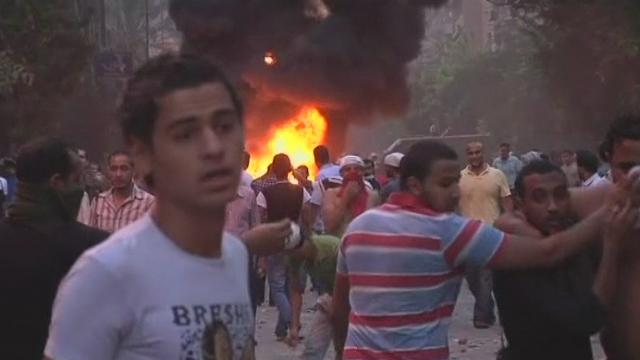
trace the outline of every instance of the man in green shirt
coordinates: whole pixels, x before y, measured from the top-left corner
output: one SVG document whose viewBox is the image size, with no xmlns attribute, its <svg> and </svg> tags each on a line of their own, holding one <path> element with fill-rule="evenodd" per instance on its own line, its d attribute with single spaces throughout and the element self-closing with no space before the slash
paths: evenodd
<svg viewBox="0 0 640 360">
<path fill-rule="evenodd" d="M 305 342 L 305 347 L 300 359 L 305 360 L 322 360 L 325 356 L 333 337 L 332 322 L 331 324 L 332 311 L 331 307 L 333 290 L 335 281 L 337 260 L 339 248 L 341 242 L 339 238 L 331 235 L 313 235 L 310 241 L 306 242 L 302 249 L 294 254 L 293 257 L 303 260 L 308 273 L 312 279 L 319 296 L 317 301 L 315 314 L 310 326 L 310 330 Z"/>
</svg>

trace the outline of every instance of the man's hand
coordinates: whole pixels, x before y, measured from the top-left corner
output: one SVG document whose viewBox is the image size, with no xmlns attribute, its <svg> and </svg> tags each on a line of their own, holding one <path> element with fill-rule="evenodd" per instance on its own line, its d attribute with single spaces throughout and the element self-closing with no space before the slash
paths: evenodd
<svg viewBox="0 0 640 360">
<path fill-rule="evenodd" d="M 242 237 L 243 240 L 252 254 L 262 256 L 269 256 L 283 251 L 286 238 L 291 235 L 291 222 L 289 219 L 285 219 L 278 222 L 266 223 L 261 224 L 246 232 Z"/>
<path fill-rule="evenodd" d="M 495 227 L 503 231 L 503 232 L 515 235 L 526 236 L 535 238 L 539 238 L 543 237 L 542 233 L 537 229 L 527 222 L 525 215 L 520 211 L 516 210 L 511 212 L 503 214 L 494 224 Z"/>
<path fill-rule="evenodd" d="M 604 246 L 616 249 L 620 249 L 624 241 L 631 238 L 630 234 L 631 234 L 638 219 L 638 209 L 632 206 L 632 202 L 629 198 L 624 206 L 625 207 L 615 206 L 613 207 L 606 221 L 604 232 Z"/>
<path fill-rule="evenodd" d="M 347 203 L 351 203 L 356 197 L 361 190 L 361 188 L 359 184 L 353 181 L 350 181 L 345 187 L 343 194 L 344 199 Z"/>
</svg>

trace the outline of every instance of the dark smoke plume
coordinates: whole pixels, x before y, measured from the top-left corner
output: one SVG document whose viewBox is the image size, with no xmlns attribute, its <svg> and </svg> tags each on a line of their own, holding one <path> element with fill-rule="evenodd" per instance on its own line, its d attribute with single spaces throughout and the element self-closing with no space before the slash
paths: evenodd
<svg viewBox="0 0 640 360">
<path fill-rule="evenodd" d="M 330 136 L 340 147 L 340 134 L 348 122 L 366 122 L 373 114 L 395 115 L 403 113 L 407 108 L 410 98 L 406 82 L 406 64 L 418 55 L 424 31 L 424 9 L 428 6 L 440 6 L 447 0 L 172 0 L 170 7 L 171 16 L 184 37 L 183 51 L 200 54 L 223 66 L 245 84 L 250 117 L 259 116 L 260 128 L 305 104 L 315 104 L 330 117 Z M 272 67 L 265 64 L 265 54 L 272 54 L 277 62 Z"/>
</svg>

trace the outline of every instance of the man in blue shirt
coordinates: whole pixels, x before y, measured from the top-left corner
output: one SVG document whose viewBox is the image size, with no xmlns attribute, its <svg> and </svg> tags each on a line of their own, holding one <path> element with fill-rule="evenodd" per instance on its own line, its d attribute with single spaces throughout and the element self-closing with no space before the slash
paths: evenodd
<svg viewBox="0 0 640 360">
<path fill-rule="evenodd" d="M 510 189 L 514 188 L 515 179 L 522 168 L 524 164 L 519 159 L 511 154 L 511 149 L 510 144 L 506 143 L 501 143 L 499 150 L 500 156 L 496 158 L 493 162 L 492 166 L 499 169 L 504 173 L 507 178 L 509 185 Z"/>
</svg>

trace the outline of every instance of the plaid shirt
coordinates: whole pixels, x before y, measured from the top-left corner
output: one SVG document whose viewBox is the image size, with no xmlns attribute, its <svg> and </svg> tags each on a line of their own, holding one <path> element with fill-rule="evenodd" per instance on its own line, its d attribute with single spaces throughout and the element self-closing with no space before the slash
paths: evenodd
<svg viewBox="0 0 640 360">
<path fill-rule="evenodd" d="M 274 175 L 264 175 L 252 181 L 251 188 L 253 189 L 256 196 L 267 188 L 277 183 L 278 181 Z"/>
<path fill-rule="evenodd" d="M 89 225 L 111 233 L 116 231 L 139 219 L 147 213 L 154 203 L 154 197 L 141 189 L 134 185 L 131 196 L 124 201 L 119 207 L 115 205 L 112 189 L 98 195 L 92 202 L 89 223 Z"/>
</svg>

